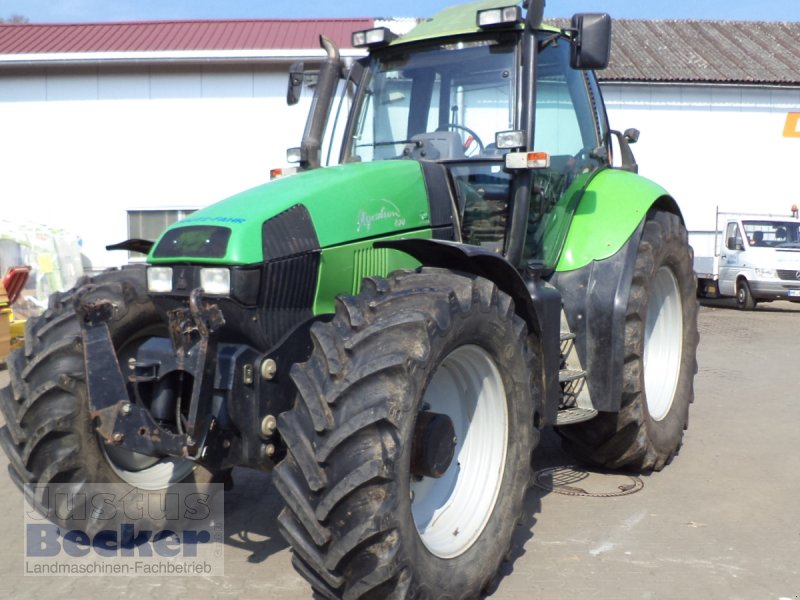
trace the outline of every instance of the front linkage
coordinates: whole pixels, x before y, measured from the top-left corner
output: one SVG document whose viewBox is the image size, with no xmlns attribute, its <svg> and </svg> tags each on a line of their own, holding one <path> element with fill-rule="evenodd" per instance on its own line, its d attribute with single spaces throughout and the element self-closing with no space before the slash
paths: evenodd
<svg viewBox="0 0 800 600">
<path fill-rule="evenodd" d="M 219 306 L 203 301 L 201 288 L 191 291 L 187 306 L 167 311 L 170 338 L 152 337 L 142 344 L 126 366 L 131 372 L 127 377 L 123 375 L 107 324 L 115 309 L 108 300 L 89 302 L 77 297 L 76 312 L 80 315 L 91 419 L 96 430 L 105 443 L 151 457 L 173 456 L 198 462 L 215 471 L 238 465 L 270 470 L 283 453 L 277 430 L 276 416 L 289 400 L 276 381 L 277 361 L 245 345 L 219 343 L 216 334 L 226 323 Z M 152 398 L 148 407 L 145 398 Z"/>
</svg>

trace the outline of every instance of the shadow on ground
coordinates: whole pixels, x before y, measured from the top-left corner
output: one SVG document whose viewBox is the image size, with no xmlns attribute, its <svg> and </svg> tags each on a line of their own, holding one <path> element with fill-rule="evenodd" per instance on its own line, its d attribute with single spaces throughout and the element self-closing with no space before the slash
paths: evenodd
<svg viewBox="0 0 800 600">
<path fill-rule="evenodd" d="M 247 469 L 236 469 L 233 474 L 234 487 L 225 493 L 225 544 L 249 552 L 247 560 L 252 563 L 262 563 L 269 557 L 286 549 L 288 545 L 280 534 L 277 527 L 277 518 L 283 506 L 283 500 L 274 488 L 270 474 Z"/>
<path fill-rule="evenodd" d="M 780 313 L 800 313 L 800 303 L 784 301 L 777 301 L 773 302 L 759 302 L 753 310 L 753 312 Z M 713 308 L 719 308 L 738 311 L 739 309 L 734 298 L 721 298 L 717 299 L 699 298 L 699 302 L 702 307 Z"/>
<path fill-rule="evenodd" d="M 549 427 L 542 432 L 542 437 L 532 459 L 532 469 L 531 486 L 528 491 L 525 498 L 522 516 L 516 529 L 509 554 L 491 588 L 486 592 L 490 595 L 495 592 L 503 579 L 513 573 L 515 562 L 525 554 L 525 546 L 535 535 L 535 526 L 537 522 L 537 516 L 541 511 L 543 498 L 552 492 L 552 475 L 548 474 L 541 478 L 539 483 L 544 485 L 533 485 L 536 472 L 553 467 L 565 466 L 576 463 L 573 457 L 562 450 L 559 436 Z"/>
</svg>

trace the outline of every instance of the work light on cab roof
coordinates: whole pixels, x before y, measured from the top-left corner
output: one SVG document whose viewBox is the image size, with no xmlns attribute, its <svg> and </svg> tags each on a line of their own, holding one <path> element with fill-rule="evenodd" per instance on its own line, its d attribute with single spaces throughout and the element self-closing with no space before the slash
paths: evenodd
<svg viewBox="0 0 800 600">
<path fill-rule="evenodd" d="M 352 45 L 356 48 L 367 47 L 369 48 L 379 46 L 386 45 L 398 37 L 398 36 L 386 27 L 380 27 L 367 30 L 356 31 L 352 35 Z"/>
<path fill-rule="evenodd" d="M 510 6 L 478 11 L 476 19 L 477 26 L 481 28 L 489 28 L 494 26 L 505 25 L 522 21 L 521 9 L 518 5 Z"/>
</svg>

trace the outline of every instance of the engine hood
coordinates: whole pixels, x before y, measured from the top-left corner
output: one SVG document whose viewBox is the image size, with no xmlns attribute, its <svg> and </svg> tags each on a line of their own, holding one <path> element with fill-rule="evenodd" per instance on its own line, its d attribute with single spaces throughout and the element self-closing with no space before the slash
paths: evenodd
<svg viewBox="0 0 800 600">
<path fill-rule="evenodd" d="M 151 263 L 184 262 L 241 265 L 255 264 L 264 261 L 264 245 L 277 241 L 263 238 L 278 229 L 287 237 L 292 237 L 291 228 L 264 227 L 270 220 L 288 211 L 301 212 L 306 221 L 310 220 L 320 249 L 360 240 L 431 227 L 431 212 L 423 167 L 419 162 L 408 160 L 389 161 L 351 164 L 313 170 L 265 184 L 233 196 L 198 211 L 169 227 L 154 245 L 148 258 Z M 292 243 L 285 243 L 286 255 L 292 254 Z"/>
</svg>

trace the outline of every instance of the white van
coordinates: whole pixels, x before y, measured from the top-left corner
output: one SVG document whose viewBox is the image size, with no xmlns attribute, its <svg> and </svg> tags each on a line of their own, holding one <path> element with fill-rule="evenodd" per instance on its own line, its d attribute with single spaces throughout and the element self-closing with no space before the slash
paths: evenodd
<svg viewBox="0 0 800 600">
<path fill-rule="evenodd" d="M 698 277 L 698 290 L 701 296 L 735 296 L 739 308 L 746 310 L 754 308 L 757 303 L 778 300 L 800 301 L 800 218 L 749 215 L 723 218 L 715 233 L 715 256 L 695 255 L 695 267 Z M 726 214 L 718 212 L 718 219 Z M 724 230 L 720 225 L 724 223 Z"/>
</svg>

